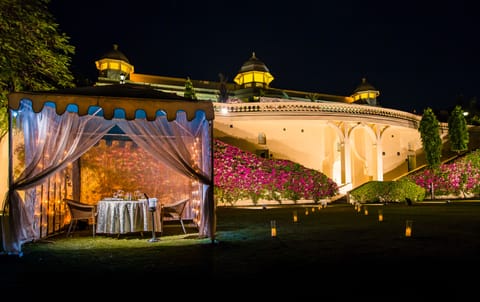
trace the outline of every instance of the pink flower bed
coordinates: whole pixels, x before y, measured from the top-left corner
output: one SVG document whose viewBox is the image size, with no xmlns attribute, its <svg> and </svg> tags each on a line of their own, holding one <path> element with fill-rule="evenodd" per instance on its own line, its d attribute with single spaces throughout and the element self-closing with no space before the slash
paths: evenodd
<svg viewBox="0 0 480 302">
<path fill-rule="evenodd" d="M 300 199 L 311 200 L 317 202 L 322 199 L 334 196 L 339 193 L 337 184 L 321 172 L 306 168 L 299 164 L 286 160 L 266 159 L 219 141 L 214 140 L 214 172 L 215 194 L 217 201 L 233 204 L 239 200 L 250 198 L 255 205 L 260 199 L 277 200 L 280 204 L 282 200 L 291 200 L 295 202 Z"/>
<path fill-rule="evenodd" d="M 477 150 L 459 159 L 452 163 L 439 165 L 441 166 L 437 170 L 431 169 L 425 169 L 419 172 L 409 176 L 409 178 L 429 192 L 430 192 L 433 185 L 433 190 L 436 197 L 446 196 L 447 197 L 459 197 L 463 198 L 468 197 L 478 196 L 480 192 L 480 150 Z"/>
</svg>

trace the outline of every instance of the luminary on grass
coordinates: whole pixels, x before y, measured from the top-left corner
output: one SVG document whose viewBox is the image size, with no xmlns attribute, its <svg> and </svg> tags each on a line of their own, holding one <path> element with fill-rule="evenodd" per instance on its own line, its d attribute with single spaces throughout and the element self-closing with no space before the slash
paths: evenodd
<svg viewBox="0 0 480 302">
<path fill-rule="evenodd" d="M 305 210 L 305 215 L 309 215 L 309 212 L 307 207 Z"/>
<path fill-rule="evenodd" d="M 364 215 L 368 215 L 368 209 L 365 205 L 364 210 Z"/>
<path fill-rule="evenodd" d="M 293 212 L 293 221 L 294 223 L 298 222 L 298 217 L 297 212 L 295 209 Z"/>
<path fill-rule="evenodd" d="M 311 209 L 312 214 L 314 211 L 315 213 L 315 208 L 313 206 Z"/>
<path fill-rule="evenodd" d="M 406 220 L 405 237 L 411 237 L 412 233 L 413 221 L 411 220 Z"/>
<path fill-rule="evenodd" d="M 271 229 L 271 237 L 273 238 L 277 236 L 276 220 L 272 220 L 270 221 Z"/>
<path fill-rule="evenodd" d="M 383 221 L 383 213 L 382 209 L 379 209 L 378 212 L 378 221 L 381 222 Z"/>
</svg>

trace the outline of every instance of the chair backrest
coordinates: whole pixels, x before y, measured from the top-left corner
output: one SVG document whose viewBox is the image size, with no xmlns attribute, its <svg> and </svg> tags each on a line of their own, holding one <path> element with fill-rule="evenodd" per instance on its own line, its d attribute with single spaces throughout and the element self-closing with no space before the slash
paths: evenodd
<svg viewBox="0 0 480 302">
<path fill-rule="evenodd" d="M 96 214 L 96 206 L 79 202 L 79 201 L 74 200 L 65 198 L 64 200 L 67 204 L 69 208 L 71 214 L 71 218 L 76 220 L 83 219 L 87 219 L 94 218 Z"/>
<path fill-rule="evenodd" d="M 168 212 L 175 212 L 180 215 L 182 215 L 187 203 L 188 203 L 189 199 L 190 198 L 186 198 L 186 199 L 179 200 L 173 203 L 171 203 L 167 205 L 162 205 L 165 211 Z"/>
</svg>

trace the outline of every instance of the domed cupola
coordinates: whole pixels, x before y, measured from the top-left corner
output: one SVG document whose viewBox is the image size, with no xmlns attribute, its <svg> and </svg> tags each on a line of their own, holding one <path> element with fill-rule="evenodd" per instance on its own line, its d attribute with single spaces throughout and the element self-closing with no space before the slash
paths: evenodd
<svg viewBox="0 0 480 302">
<path fill-rule="evenodd" d="M 373 86 L 369 83 L 367 82 L 366 78 L 362 78 L 362 81 L 360 85 L 356 88 L 351 96 L 353 98 L 354 102 L 354 103 L 363 104 L 373 105 L 376 106 L 377 104 L 377 97 L 379 96 L 380 92 Z"/>
<path fill-rule="evenodd" d="M 242 66 L 240 70 L 234 79 L 237 84 L 242 86 L 242 88 L 249 88 L 253 87 L 264 88 L 268 88 L 269 84 L 274 78 L 270 73 L 266 65 L 256 57 L 253 51 L 251 58 L 245 62 Z"/>
<path fill-rule="evenodd" d="M 99 77 L 106 78 L 110 80 L 122 82 L 130 78 L 130 74 L 134 72 L 134 66 L 130 64 L 128 59 L 122 52 L 118 50 L 118 45 L 114 43 L 113 49 L 104 54 L 100 59 L 95 62 L 96 67 L 99 71 Z"/>
</svg>

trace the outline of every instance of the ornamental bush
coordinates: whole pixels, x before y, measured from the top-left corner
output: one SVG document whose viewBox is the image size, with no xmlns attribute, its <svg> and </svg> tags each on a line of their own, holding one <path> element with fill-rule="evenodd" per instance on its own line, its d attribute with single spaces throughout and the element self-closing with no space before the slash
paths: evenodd
<svg viewBox="0 0 480 302">
<path fill-rule="evenodd" d="M 407 179 L 402 179 L 397 181 L 370 181 L 360 186 L 349 192 L 351 201 L 362 203 L 375 203 L 400 202 L 404 202 L 408 199 L 412 201 L 423 201 L 426 191 L 421 187 L 417 185 L 412 181 Z"/>
</svg>

